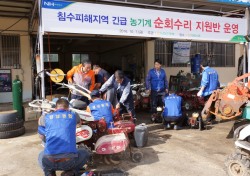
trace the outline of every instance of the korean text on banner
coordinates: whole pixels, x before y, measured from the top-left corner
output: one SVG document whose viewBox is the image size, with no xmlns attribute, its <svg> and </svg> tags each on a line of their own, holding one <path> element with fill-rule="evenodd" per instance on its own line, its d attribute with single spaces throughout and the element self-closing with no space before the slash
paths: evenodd
<svg viewBox="0 0 250 176">
<path fill-rule="evenodd" d="M 106 5 L 77 2 L 42 0 L 42 22 L 43 26 L 42 29 L 47 32 L 73 33 L 105 35 L 128 36 L 175 39 L 186 40 L 216 41 L 223 42 L 245 42 L 245 38 L 247 26 L 247 20 L 245 19 L 211 16 L 206 15 L 171 12 L 166 11 L 145 9 Z"/>
</svg>

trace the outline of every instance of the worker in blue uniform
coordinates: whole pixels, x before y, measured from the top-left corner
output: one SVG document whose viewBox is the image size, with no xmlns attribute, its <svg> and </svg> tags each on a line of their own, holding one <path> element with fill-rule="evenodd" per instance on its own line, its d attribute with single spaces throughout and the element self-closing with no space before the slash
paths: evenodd
<svg viewBox="0 0 250 176">
<path fill-rule="evenodd" d="M 219 81 L 219 77 L 217 71 L 209 66 L 210 65 L 210 61 L 202 60 L 200 67 L 202 71 L 202 76 L 201 83 L 200 87 L 201 87 L 198 93 L 197 92 L 197 96 L 202 97 L 204 97 L 204 100 L 207 101 L 214 90 L 218 89 L 220 85 Z M 210 115 L 210 117 L 208 117 L 207 121 L 211 121 L 215 119 L 216 118 L 214 115 Z"/>
<path fill-rule="evenodd" d="M 162 103 L 165 96 L 168 92 L 168 85 L 167 76 L 164 69 L 161 68 L 161 61 L 156 59 L 154 63 L 154 68 L 150 69 L 148 72 L 146 79 L 146 88 L 148 93 L 150 93 L 151 97 L 151 112 L 154 114 L 151 116 L 155 116 L 157 111 L 157 109 L 156 111 L 157 106 L 163 106 L 163 103 Z"/>
<path fill-rule="evenodd" d="M 85 149 L 76 149 L 76 135 L 77 115 L 73 112 L 69 110 L 69 102 L 64 99 L 59 99 L 56 103 L 56 110 L 53 112 L 40 117 L 43 119 L 39 119 L 39 125 L 45 127 L 44 136 L 46 136 L 45 142 L 46 141 L 44 150 L 39 155 L 39 163 L 44 172 L 45 176 L 55 176 L 57 170 L 63 170 L 65 175 L 78 175 L 81 168 L 86 164 L 90 157 L 90 153 Z"/>
<path fill-rule="evenodd" d="M 163 115 L 163 119 L 165 123 L 165 127 L 166 129 L 170 129 L 171 127 L 171 123 L 173 122 L 175 123 L 174 128 L 176 130 L 181 129 L 182 126 L 185 119 L 185 116 L 183 116 L 182 111 L 182 97 L 177 95 L 176 95 L 174 91 L 170 91 L 169 94 L 169 96 L 166 96 L 164 99 L 164 106 Z"/>
<path fill-rule="evenodd" d="M 99 120 L 103 118 L 104 118 L 107 125 L 107 128 L 113 128 L 114 126 L 113 116 L 115 112 L 115 111 L 113 108 L 113 107 L 110 102 L 106 100 L 102 100 L 100 97 L 100 94 L 98 90 L 93 90 L 90 95 L 93 102 L 89 104 L 89 105 L 86 110 L 86 111 L 91 113 L 95 120 Z"/>
<path fill-rule="evenodd" d="M 209 98 L 213 91 L 217 89 L 218 88 L 220 84 L 219 82 L 219 78 L 218 74 L 216 70 L 210 67 L 209 66 L 210 61 L 203 61 L 200 66 L 202 71 L 202 78 L 200 88 L 201 86 L 199 93 L 198 91 L 197 96 L 201 97 L 201 96 L 205 98 L 206 100 L 209 99 Z"/>
<path fill-rule="evenodd" d="M 124 72 L 120 70 L 117 70 L 102 86 L 100 90 L 102 93 L 106 91 L 109 87 L 113 87 L 115 91 L 116 99 L 116 104 L 115 108 L 118 109 L 120 109 L 120 114 L 127 113 L 131 114 L 132 118 L 136 119 L 135 118 L 135 114 L 133 98 L 130 81 L 124 74 Z"/>
</svg>

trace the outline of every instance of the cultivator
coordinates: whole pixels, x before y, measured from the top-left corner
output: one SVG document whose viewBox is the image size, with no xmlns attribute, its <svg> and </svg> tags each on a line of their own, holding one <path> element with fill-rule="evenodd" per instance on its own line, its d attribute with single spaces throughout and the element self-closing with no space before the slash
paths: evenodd
<svg viewBox="0 0 250 176">
<path fill-rule="evenodd" d="M 237 78 L 232 82 L 228 84 L 225 88 L 221 89 L 218 89 L 213 92 L 207 102 L 206 102 L 204 107 L 201 113 L 201 115 L 203 119 L 207 119 L 211 114 L 213 114 L 217 117 L 223 119 L 221 120 L 231 119 L 241 115 L 242 113 L 242 109 L 246 104 L 248 101 L 250 97 L 250 81 L 246 86 L 245 83 L 241 81 L 249 76 L 250 76 L 250 72 Z"/>
<path fill-rule="evenodd" d="M 202 109 L 204 107 L 205 103 L 205 101 L 203 97 L 198 97 L 197 94 L 198 90 L 194 90 L 190 89 L 191 90 L 185 91 L 177 92 L 177 95 L 181 96 L 183 100 L 183 108 L 186 110 L 198 109 Z"/>
</svg>

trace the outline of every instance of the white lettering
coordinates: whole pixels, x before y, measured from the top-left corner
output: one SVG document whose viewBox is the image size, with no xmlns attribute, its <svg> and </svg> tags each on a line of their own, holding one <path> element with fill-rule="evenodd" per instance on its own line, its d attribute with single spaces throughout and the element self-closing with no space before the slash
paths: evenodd
<svg viewBox="0 0 250 176">
<path fill-rule="evenodd" d="M 55 6 L 55 3 L 53 2 L 44 2 L 44 5 L 49 6 Z"/>
</svg>

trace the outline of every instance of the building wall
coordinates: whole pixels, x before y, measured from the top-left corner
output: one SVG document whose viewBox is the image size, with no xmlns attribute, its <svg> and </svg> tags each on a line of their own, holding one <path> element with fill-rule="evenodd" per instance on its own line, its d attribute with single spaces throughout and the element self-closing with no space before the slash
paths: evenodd
<svg viewBox="0 0 250 176">
<path fill-rule="evenodd" d="M 22 81 L 23 87 L 23 101 L 27 101 L 31 100 L 32 96 L 32 81 L 31 83 L 32 78 L 31 69 L 32 63 L 30 54 L 31 52 L 30 37 L 28 33 L 28 20 L 26 19 L 22 19 L 22 20 L 12 27 L 6 31 L 2 32 L 2 34 L 19 34 L 20 36 L 20 40 L 21 54 L 20 53 L 21 61 L 20 63 L 21 65 L 20 69 L 11 69 L 12 75 L 12 82 L 16 77 L 16 75 L 19 75 L 19 79 Z M 0 21 L 0 31 L 4 30 L 8 28 L 20 19 L 18 18 L 2 18 L 1 16 Z M 0 103 L 8 102 L 12 102 L 12 92 L 8 92 L 10 93 L 0 93 Z"/>
<path fill-rule="evenodd" d="M 219 75 L 219 79 L 221 84 L 227 85 L 227 83 L 232 81 L 237 77 L 238 63 L 238 59 L 243 53 L 243 45 L 237 44 L 235 46 L 235 67 L 214 67 L 217 71 Z M 146 69 L 147 67 L 146 71 L 154 67 L 154 41 L 149 41 L 146 46 L 147 48 L 148 54 L 147 59 L 145 62 L 147 66 Z M 168 79 L 169 80 L 170 75 L 177 75 L 177 73 L 181 70 L 183 70 L 185 73 L 190 72 L 191 72 L 191 67 L 189 66 L 187 67 L 163 67 L 167 73 Z"/>
<path fill-rule="evenodd" d="M 143 77 L 144 75 L 140 74 L 144 72 L 145 68 L 142 60 L 144 59 L 143 52 L 142 43 L 138 43 L 127 47 L 117 49 L 110 52 L 104 53 L 106 54 L 101 54 L 99 58 L 99 63 L 101 63 L 105 62 L 112 71 L 111 73 L 118 69 L 121 69 L 126 72 L 133 72 L 133 69 L 135 73 L 136 71 L 137 77 Z M 136 67 L 135 69 L 129 66 L 133 65 Z"/>
<path fill-rule="evenodd" d="M 31 50 L 30 37 L 28 33 L 28 19 L 23 19 L 13 26 L 8 28 L 20 19 L 16 18 L 6 18 L 0 17 L 0 30 L 4 34 L 20 34 L 21 56 L 21 69 L 12 69 L 12 79 L 13 81 L 18 74 L 20 79 L 23 83 L 23 101 L 27 101 L 31 100 L 32 96 L 32 75 L 31 66 L 32 68 Z M 126 62 L 128 58 L 138 61 L 137 60 L 143 57 L 143 51 L 141 48 L 142 44 L 137 44 L 139 45 L 135 45 L 117 50 L 107 53 L 101 55 L 100 57 L 95 59 L 100 61 L 104 60 L 108 62 L 108 64 L 115 68 L 127 69 Z M 235 62 L 235 67 L 230 67 L 224 68 L 220 67 L 216 67 L 220 77 L 220 83 L 225 84 L 232 81 L 236 77 L 237 73 L 238 58 L 243 54 L 243 50 L 241 45 L 236 45 Z M 146 74 L 148 70 L 154 66 L 154 41 L 153 40 L 146 42 L 146 47 L 145 54 L 146 58 L 145 63 L 145 68 L 142 69 L 144 74 Z M 190 66 L 186 67 L 164 67 L 169 79 L 170 75 L 176 75 L 180 70 L 184 70 L 184 72 L 190 72 Z M 0 102 L 12 102 L 12 92 L 8 93 L 0 93 Z M 122 64 L 117 64 L 121 61 L 122 59 Z M 139 65 L 143 67 L 143 64 Z M 4 30 L 10 28 L 8 30 Z M 62 64 L 65 65 L 66 63 Z"/>
</svg>

